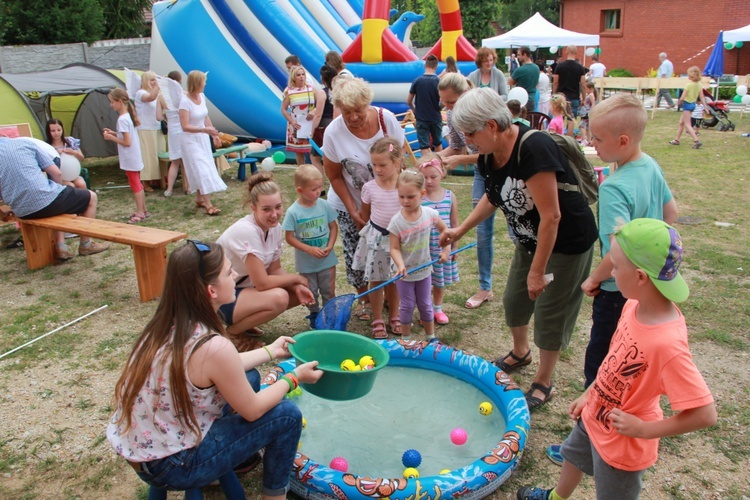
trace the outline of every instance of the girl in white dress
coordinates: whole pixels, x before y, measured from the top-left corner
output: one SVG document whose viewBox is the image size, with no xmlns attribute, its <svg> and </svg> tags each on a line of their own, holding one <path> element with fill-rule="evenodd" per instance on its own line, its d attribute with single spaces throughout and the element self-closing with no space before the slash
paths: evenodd
<svg viewBox="0 0 750 500">
<path fill-rule="evenodd" d="M 179 108 L 180 122 L 182 127 L 181 142 L 182 158 L 189 184 L 196 193 L 196 206 L 205 208 L 207 215 L 219 215 L 221 210 L 212 205 L 209 194 L 226 190 L 227 186 L 222 180 L 216 168 L 212 154 L 210 140 L 212 139 L 216 147 L 220 147 L 219 131 L 213 126 L 209 117 L 204 93 L 206 78 L 206 74 L 195 69 L 188 74 L 188 93 L 182 97 Z"/>
<path fill-rule="evenodd" d="M 166 141 L 162 132 L 160 123 L 163 118 L 164 103 L 159 93 L 160 89 L 157 82 L 156 75 L 153 71 L 146 71 L 141 76 L 141 87 L 136 91 L 134 101 L 136 113 L 141 123 L 136 127 L 141 147 L 141 151 L 144 167 L 141 173 L 141 180 L 144 184 L 144 191 L 153 192 L 152 181 L 160 181 L 161 174 L 159 164 L 158 154 L 166 151 Z"/>
</svg>

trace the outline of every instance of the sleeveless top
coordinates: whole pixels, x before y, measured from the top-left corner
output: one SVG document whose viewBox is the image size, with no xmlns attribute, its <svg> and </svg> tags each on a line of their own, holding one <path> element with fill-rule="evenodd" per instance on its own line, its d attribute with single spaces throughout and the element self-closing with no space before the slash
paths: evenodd
<svg viewBox="0 0 750 500">
<path fill-rule="evenodd" d="M 181 425 L 173 405 L 171 384 L 168 367 L 171 363 L 171 355 L 167 349 L 171 345 L 165 345 L 158 351 L 145 382 L 132 408 L 131 425 L 129 429 L 119 428 L 116 423 L 122 412 L 122 406 L 118 407 L 107 428 L 107 437 L 116 452 L 128 460 L 136 462 L 146 462 L 170 456 L 181 451 L 195 447 L 199 437 L 188 428 Z M 197 325 L 193 335 L 184 348 L 188 392 L 202 437 L 206 435 L 215 420 L 221 417 L 226 402 L 215 386 L 203 389 L 195 387 L 190 381 L 187 374 L 187 363 L 199 340 L 205 340 L 211 335 L 203 325 Z"/>
<path fill-rule="evenodd" d="M 326 96 L 321 121 L 324 119 L 328 119 L 329 121 L 333 119 L 334 106 L 330 100 L 330 91 L 328 88 L 324 88 L 325 96 Z"/>
</svg>

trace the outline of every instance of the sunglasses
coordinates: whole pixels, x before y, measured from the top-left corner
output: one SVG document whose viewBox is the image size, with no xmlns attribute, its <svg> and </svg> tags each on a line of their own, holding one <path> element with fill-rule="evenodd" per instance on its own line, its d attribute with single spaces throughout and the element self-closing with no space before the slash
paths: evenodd
<svg viewBox="0 0 750 500">
<path fill-rule="evenodd" d="M 199 275 L 202 281 L 204 278 L 204 273 L 203 254 L 211 251 L 210 247 L 206 244 L 198 240 L 188 239 L 187 242 L 193 245 L 199 253 Z"/>
</svg>

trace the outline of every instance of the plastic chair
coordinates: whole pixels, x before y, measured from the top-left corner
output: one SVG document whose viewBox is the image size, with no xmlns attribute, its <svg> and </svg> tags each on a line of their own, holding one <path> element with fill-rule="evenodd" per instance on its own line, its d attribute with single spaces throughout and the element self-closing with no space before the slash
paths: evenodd
<svg viewBox="0 0 750 500">
<path fill-rule="evenodd" d="M 552 117 L 540 112 L 532 111 L 527 113 L 526 119 L 530 122 L 532 128 L 539 130 L 546 130 Z"/>
</svg>

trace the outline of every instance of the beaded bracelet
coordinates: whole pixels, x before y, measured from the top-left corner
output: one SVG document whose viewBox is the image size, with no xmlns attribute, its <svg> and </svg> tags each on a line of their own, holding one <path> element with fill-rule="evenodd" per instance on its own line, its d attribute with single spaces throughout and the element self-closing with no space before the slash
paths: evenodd
<svg viewBox="0 0 750 500">
<path fill-rule="evenodd" d="M 274 359 L 274 357 L 270 350 L 269 350 L 267 346 L 262 346 L 262 347 L 268 354 L 270 358 L 270 361 L 273 361 Z"/>
</svg>

